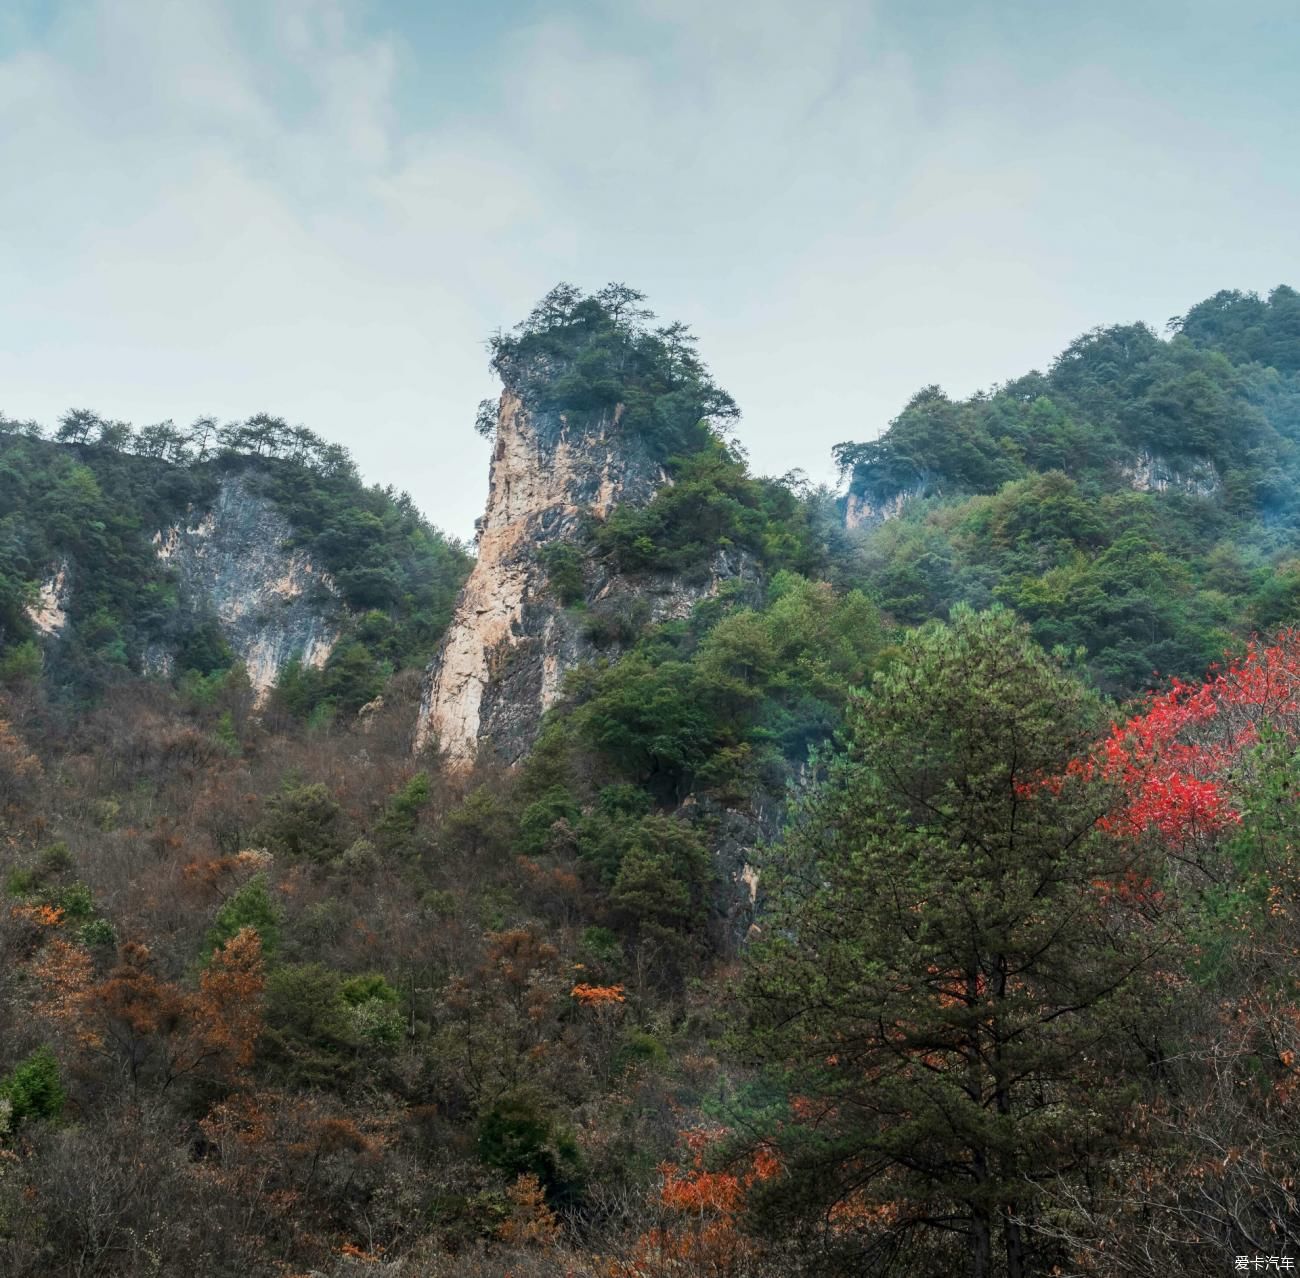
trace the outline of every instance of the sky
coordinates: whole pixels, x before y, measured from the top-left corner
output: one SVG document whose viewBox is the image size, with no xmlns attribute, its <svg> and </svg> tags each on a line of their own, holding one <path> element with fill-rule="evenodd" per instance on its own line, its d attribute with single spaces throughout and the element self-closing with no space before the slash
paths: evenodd
<svg viewBox="0 0 1300 1278">
<path fill-rule="evenodd" d="M 471 429 L 478 400 L 497 392 L 483 343 L 562 279 L 590 289 L 616 279 L 642 289 L 661 317 L 689 322 L 716 377 L 742 406 L 738 435 L 756 471 L 832 481 L 831 446 L 877 436 L 919 387 L 936 382 L 957 397 L 1043 366 L 1076 335 L 1098 324 L 1165 320 L 1219 289 L 1300 285 L 1300 29 L 1293 0 L 926 0 L 422 0 L 0 0 L 0 412 L 52 424 L 73 405 L 136 423 L 272 412 L 348 446 L 367 479 L 408 491 L 436 525 L 467 538 L 487 494 L 488 445 Z"/>
</svg>

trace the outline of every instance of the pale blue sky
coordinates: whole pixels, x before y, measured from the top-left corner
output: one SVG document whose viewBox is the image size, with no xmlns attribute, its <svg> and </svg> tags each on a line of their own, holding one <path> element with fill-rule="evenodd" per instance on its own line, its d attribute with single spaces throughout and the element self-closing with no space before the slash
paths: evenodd
<svg viewBox="0 0 1300 1278">
<path fill-rule="evenodd" d="M 646 290 L 659 313 L 693 323 L 704 355 L 745 412 L 739 432 L 757 469 L 829 478 L 832 444 L 876 435 L 917 387 L 934 381 L 961 395 L 1041 364 L 1094 323 L 1164 319 L 1219 288 L 1299 284 L 1300 11 L 1294 4 L 1179 0 L 867 0 L 430 1 L 9 0 L 0 14 L 0 411 L 50 422 L 72 404 L 136 422 L 274 411 L 350 446 L 367 477 L 408 489 L 435 522 L 465 536 L 486 495 L 486 446 L 470 429 L 477 400 L 494 391 L 481 341 L 561 278 L 589 287 L 617 278 Z"/>
</svg>

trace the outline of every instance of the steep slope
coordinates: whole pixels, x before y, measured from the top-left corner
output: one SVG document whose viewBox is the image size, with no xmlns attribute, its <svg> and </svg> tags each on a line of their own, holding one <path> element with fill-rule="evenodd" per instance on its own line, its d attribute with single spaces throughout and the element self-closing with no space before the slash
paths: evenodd
<svg viewBox="0 0 1300 1278">
<path fill-rule="evenodd" d="M 684 616 L 729 580 L 757 581 L 757 564 L 739 548 L 711 547 L 705 564 L 691 564 L 692 571 L 622 571 L 617 556 L 599 553 L 599 532 L 615 511 L 646 507 L 661 489 L 672 484 L 673 448 L 695 453 L 712 445 L 706 417 L 730 408 L 681 339 L 675 348 L 602 302 L 568 293 L 550 295 L 513 338 L 498 339 L 492 364 L 506 384 L 493 417 L 484 416 L 494 438 L 487 506 L 479 525 L 479 554 L 438 655 L 430 667 L 416 729 L 417 749 L 433 741 L 456 766 L 472 763 L 482 749 L 506 763 L 518 763 L 535 739 L 542 714 L 556 702 L 565 672 L 602 654 L 609 655 L 646 625 Z"/>
<path fill-rule="evenodd" d="M 557 701 L 564 672 L 611 650 L 611 643 L 597 644 L 591 618 L 622 610 L 646 625 L 687 616 L 696 602 L 716 592 L 723 580 L 757 578 L 757 568 L 742 554 L 717 554 L 703 578 L 651 572 L 624 574 L 583 551 L 594 523 L 605 522 L 616 506 L 647 504 L 669 477 L 640 440 L 620 433 L 621 403 L 576 430 L 565 412 L 533 408 L 514 386 L 501 395 L 486 511 L 479 524 L 479 553 L 441 649 L 428 674 L 416 736 L 417 749 L 433 738 L 452 763 L 472 763 L 482 745 L 506 763 L 518 762 L 535 738 L 542 714 Z"/>
<path fill-rule="evenodd" d="M 178 609 L 198 626 L 211 617 L 235 658 L 244 665 L 257 700 L 263 701 L 282 672 L 292 660 L 312 669 L 322 668 L 352 617 L 329 574 L 316 565 L 306 551 L 292 546 L 293 529 L 287 519 L 268 498 L 255 492 L 243 475 L 224 476 L 214 499 L 204 508 L 190 510 L 185 518 L 153 534 L 158 557 L 177 574 Z M 145 649 L 145 669 L 169 675 L 175 666 L 176 652 L 161 642 Z"/>
</svg>

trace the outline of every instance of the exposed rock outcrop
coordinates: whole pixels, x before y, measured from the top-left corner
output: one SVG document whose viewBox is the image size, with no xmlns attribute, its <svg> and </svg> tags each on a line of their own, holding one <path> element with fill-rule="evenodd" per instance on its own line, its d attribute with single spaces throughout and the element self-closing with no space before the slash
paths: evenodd
<svg viewBox="0 0 1300 1278">
<path fill-rule="evenodd" d="M 1149 492 L 1180 491 L 1194 496 L 1213 497 L 1221 487 L 1220 477 L 1213 463 L 1204 459 L 1173 460 L 1144 451 L 1138 454 L 1132 463 L 1119 468 L 1124 481 L 1136 491 Z"/>
<path fill-rule="evenodd" d="M 27 615 L 38 633 L 47 638 L 56 638 L 62 633 L 67 621 L 68 583 L 68 563 L 62 562 L 47 580 L 41 584 L 35 603 L 27 608 Z"/>
<path fill-rule="evenodd" d="M 194 510 L 185 522 L 159 531 L 153 538 L 158 555 L 178 573 L 181 608 L 214 617 L 233 652 L 243 661 L 258 699 L 263 699 L 286 664 L 295 657 L 313 668 L 324 664 L 340 634 L 343 606 L 328 575 L 302 551 L 287 548 L 292 530 L 287 520 L 268 499 L 254 492 L 242 476 L 224 478 L 216 498 L 206 510 Z M 171 655 L 157 647 L 146 654 L 147 667 L 162 673 L 170 669 Z"/>
<path fill-rule="evenodd" d="M 594 634 L 593 622 L 623 613 L 638 625 L 682 617 L 729 579 L 757 580 L 757 571 L 745 554 L 720 552 L 706 570 L 687 579 L 666 574 L 619 575 L 588 557 L 582 569 L 585 612 L 568 608 L 551 585 L 544 558 L 547 548 L 562 543 L 581 543 L 589 520 L 604 520 L 618 503 L 647 503 L 669 478 L 636 437 L 620 430 L 621 407 L 578 428 L 564 413 L 534 410 L 520 391 L 508 385 L 500 399 L 486 510 L 478 525 L 478 558 L 459 599 L 452 623 L 428 672 L 416 732 L 417 750 L 434 739 L 451 764 L 468 765 L 485 749 L 505 764 L 518 763 L 535 739 L 541 716 L 557 700 L 566 671 L 618 645 L 618 640 Z"/>
<path fill-rule="evenodd" d="M 925 485 L 918 485 L 914 488 L 901 490 L 887 497 L 876 498 L 850 491 L 844 499 L 844 522 L 847 530 L 869 529 L 889 520 L 899 517 L 908 501 L 924 495 Z"/>
</svg>

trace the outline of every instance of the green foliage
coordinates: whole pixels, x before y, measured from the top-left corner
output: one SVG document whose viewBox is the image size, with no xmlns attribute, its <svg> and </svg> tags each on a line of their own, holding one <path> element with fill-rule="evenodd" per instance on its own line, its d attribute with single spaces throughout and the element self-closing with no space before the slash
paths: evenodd
<svg viewBox="0 0 1300 1278">
<path fill-rule="evenodd" d="M 20 431 L 0 430 L 0 675 L 0 683 L 30 680 L 40 674 L 28 606 L 51 577 L 57 579 L 67 616 L 60 640 L 46 647 L 46 683 L 70 696 L 87 696 L 139 669 L 146 647 L 174 652 L 177 674 L 210 676 L 230 667 L 233 655 L 213 618 L 177 608 L 175 577 L 152 543 L 153 534 L 212 501 L 223 478 L 235 474 L 278 506 L 293 527 L 293 541 L 329 571 L 350 609 L 371 612 L 357 624 L 357 641 L 341 644 L 301 712 L 305 717 L 322 699 L 349 712 L 373 696 L 393 669 L 426 662 L 446 625 L 470 560 L 461 546 L 429 526 L 405 494 L 361 484 L 346 451 L 265 414 L 217 432 L 211 422 L 201 421 L 188 433 L 163 423 L 134 435 L 120 423 L 106 423 L 84 409 L 66 415 L 54 442 Z M 219 452 L 209 445 L 220 435 Z"/>
<path fill-rule="evenodd" d="M 572 1133 L 552 1115 L 538 1097 L 525 1091 L 515 1091 L 500 1098 L 481 1115 L 478 1126 L 478 1152 L 483 1161 L 513 1178 L 525 1174 L 535 1174 L 551 1199 L 562 1201 L 575 1194 L 581 1172 L 580 1154 Z"/>
<path fill-rule="evenodd" d="M 341 999 L 348 1006 L 352 1032 L 361 1043 L 379 1049 L 392 1049 L 400 1044 L 405 1034 L 405 1022 L 399 1006 L 400 998 L 398 991 L 379 973 L 371 973 L 345 979 L 339 989 Z"/>
<path fill-rule="evenodd" d="M 280 965 L 271 972 L 266 981 L 264 1048 L 269 1062 L 297 1087 L 337 1087 L 346 1083 L 352 1074 L 351 1059 L 367 1037 L 381 1045 L 392 1036 L 386 1032 L 391 1016 L 373 1016 L 371 1011 L 391 1012 L 386 1006 L 373 1010 L 369 998 L 354 1004 L 344 997 L 344 981 L 339 973 L 317 962 Z"/>
<path fill-rule="evenodd" d="M 60 1082 L 58 1063 L 50 1047 L 41 1047 L 27 1057 L 0 1081 L 0 1100 L 8 1102 L 10 1123 L 15 1126 L 27 1120 L 51 1120 L 59 1118 L 66 1100 L 66 1094 Z"/>
<path fill-rule="evenodd" d="M 382 816 L 376 827 L 376 836 L 381 847 L 387 852 L 404 853 L 411 851 L 421 811 L 429 801 L 431 791 L 428 773 L 418 772 L 399 790 L 389 798 Z"/>
<path fill-rule="evenodd" d="M 1235 363 L 1256 363 L 1286 373 L 1300 372 L 1300 294 L 1290 287 L 1278 286 L 1265 300 L 1253 293 L 1222 291 L 1195 306 L 1184 315 L 1172 321 L 1178 332 L 1194 343 L 1222 351 Z"/>
<path fill-rule="evenodd" d="M 491 341 L 493 367 L 508 386 L 521 390 L 539 411 L 565 414 L 571 428 L 594 429 L 599 422 L 642 441 L 651 457 L 661 461 L 691 454 L 709 443 L 712 430 L 738 416 L 734 401 L 714 383 L 695 351 L 695 340 L 685 325 L 674 323 L 650 330 L 651 313 L 640 306 L 645 295 L 616 283 L 591 296 L 563 283 L 552 290 L 511 334 L 498 333 Z M 491 416 L 480 413 L 480 423 L 491 427 Z"/>
<path fill-rule="evenodd" d="M 341 806 L 322 782 L 288 788 L 268 802 L 266 815 L 260 830 L 260 836 L 271 850 L 295 857 L 301 857 L 321 862 L 329 861 L 341 851 L 344 845 Z"/>
<path fill-rule="evenodd" d="M 743 777 L 749 785 L 760 781 L 763 758 L 802 759 L 809 744 L 832 731 L 849 691 L 867 676 L 883 643 L 877 609 L 857 590 L 840 596 L 826 583 L 816 583 L 789 571 L 773 577 L 764 607 L 735 609 L 702 632 L 670 626 L 660 627 L 615 665 L 575 672 L 567 686 L 571 704 L 559 734 L 602 757 L 623 780 L 644 786 L 660 798 L 681 797 L 703 776 L 712 788 L 727 791 Z"/>
<path fill-rule="evenodd" d="M 215 672 L 227 670 L 233 663 L 234 657 L 217 623 L 210 620 L 197 624 L 183 635 L 177 648 L 176 667 L 180 672 L 193 671 L 201 675 L 211 675 Z"/>
<path fill-rule="evenodd" d="M 34 682 L 40 677 L 44 664 L 42 653 L 35 641 L 28 639 L 13 645 L 0 654 L 0 684 L 15 685 Z"/>
<path fill-rule="evenodd" d="M 643 934 L 650 932 L 661 938 L 701 934 L 705 925 L 713 871 L 711 855 L 700 830 L 666 816 L 652 814 L 642 818 L 629 833 L 610 891 L 610 900 L 617 919 L 630 930 Z"/>
<path fill-rule="evenodd" d="M 57 842 L 40 850 L 36 857 L 35 864 L 27 867 L 13 866 L 6 876 L 6 891 L 10 896 L 25 897 L 45 889 L 52 895 L 58 891 L 52 886 L 56 880 L 71 870 L 74 861 L 65 842 Z"/>
<path fill-rule="evenodd" d="M 49 686 L 84 695 L 124 676 L 147 642 L 164 638 L 185 639 L 185 622 L 170 611 L 171 591 L 166 568 L 149 540 L 156 529 L 182 516 L 189 503 L 203 501 L 212 493 L 212 477 L 126 454 L 108 446 L 59 445 L 21 434 L 0 434 L 0 577 L 0 644 L 21 644 L 35 637 L 25 609 L 41 587 L 53 578 L 67 615 L 62 638 L 46 652 L 45 673 Z M 33 666 L 30 650 L 23 650 L 15 670 L 29 676 Z"/>
<path fill-rule="evenodd" d="M 663 486 L 645 506 L 621 505 L 595 531 L 596 546 L 623 572 L 647 570 L 681 572 L 701 566 L 728 549 L 745 549 L 771 568 L 788 567 L 808 573 L 820 566 L 820 551 L 811 530 L 808 513 L 788 482 L 751 478 L 743 461 L 718 438 L 709 438 L 693 452 L 674 460 L 674 483 Z"/>
<path fill-rule="evenodd" d="M 441 833 L 443 845 L 450 851 L 471 860 L 488 860 L 499 856 L 509 849 L 516 833 L 516 827 L 510 810 L 488 786 L 480 786 L 467 795 L 464 801 L 443 822 Z"/>
<path fill-rule="evenodd" d="M 400 997 L 397 990 L 379 973 L 369 973 L 348 978 L 340 984 L 340 997 L 349 1005 L 355 1007 L 371 1001 L 377 1001 L 394 1007 L 398 1002 Z"/>
<path fill-rule="evenodd" d="M 995 1236 L 1010 1255 L 1024 1251 L 1041 1184 L 1073 1174 L 1122 1139 L 1129 1073 L 1140 1068 L 1140 1053 L 1126 1031 L 1160 1003 L 1153 960 L 1173 942 L 1168 927 L 1101 909 L 1097 884 L 1142 877 L 1139 847 L 1112 842 L 1095 825 L 1115 800 L 1103 780 L 1067 770 L 1103 722 L 1099 700 L 1038 647 L 1010 613 L 957 611 L 949 626 L 931 625 L 904 638 L 897 660 L 850 709 L 843 753 L 827 762 L 826 778 L 806 797 L 764 875 L 772 907 L 746 963 L 744 1047 L 797 1106 L 772 1117 L 767 1136 L 781 1148 L 787 1174 L 764 1192 L 772 1223 L 806 1228 L 812 1242 L 832 1205 L 850 1196 L 865 1218 L 880 1210 L 883 1228 L 863 1243 L 886 1255 L 898 1245 L 950 1246 L 943 1269 L 987 1253 Z M 1048 1272 L 1060 1255 L 1047 1248 L 1025 1272 Z M 872 1259 L 858 1252 L 854 1273 Z"/>
<path fill-rule="evenodd" d="M 526 854 L 536 855 L 549 850 L 557 825 L 570 828 L 577 823 L 581 812 L 571 793 L 564 786 L 553 786 L 523 810 L 519 820 L 519 849 Z"/>
<path fill-rule="evenodd" d="M 1299 548 L 1300 389 L 1293 353 L 1300 348 L 1300 312 L 1293 290 L 1281 288 L 1266 303 L 1253 295 L 1219 294 L 1175 322 L 1169 342 L 1140 325 L 1095 330 L 1072 343 L 1044 376 L 1036 373 L 957 403 L 932 386 L 915 397 L 878 441 L 836 449 L 854 500 L 877 510 L 900 497 L 912 498 L 899 517 L 870 533 L 851 572 L 895 618 L 910 623 L 945 615 L 954 604 L 1006 603 L 1029 621 L 1041 644 L 1084 645 L 1094 679 L 1105 689 L 1127 694 L 1149 684 L 1153 673 L 1193 676 L 1249 629 L 1297 619 L 1297 597 L 1289 568 Z"/>
<path fill-rule="evenodd" d="M 546 573 L 548 587 L 563 606 L 570 606 L 582 600 L 585 591 L 582 556 L 576 545 L 566 542 L 557 542 L 544 547 L 540 553 L 540 558 Z"/>
<path fill-rule="evenodd" d="M 64 887 L 55 895 L 53 903 L 63 910 L 64 916 L 71 922 L 81 923 L 93 918 L 96 912 L 91 892 L 85 884 L 77 882 Z"/>
<path fill-rule="evenodd" d="M 94 917 L 83 923 L 77 931 L 78 940 L 85 947 L 111 947 L 117 943 L 118 938 L 116 929 L 108 919 L 101 917 Z"/>
<path fill-rule="evenodd" d="M 259 873 L 242 885 L 218 910 L 212 928 L 208 931 L 204 953 L 206 957 L 230 940 L 245 927 L 251 927 L 258 933 L 264 954 L 271 957 L 279 948 L 282 917 L 282 910 L 270 895 L 265 874 Z"/>
</svg>

